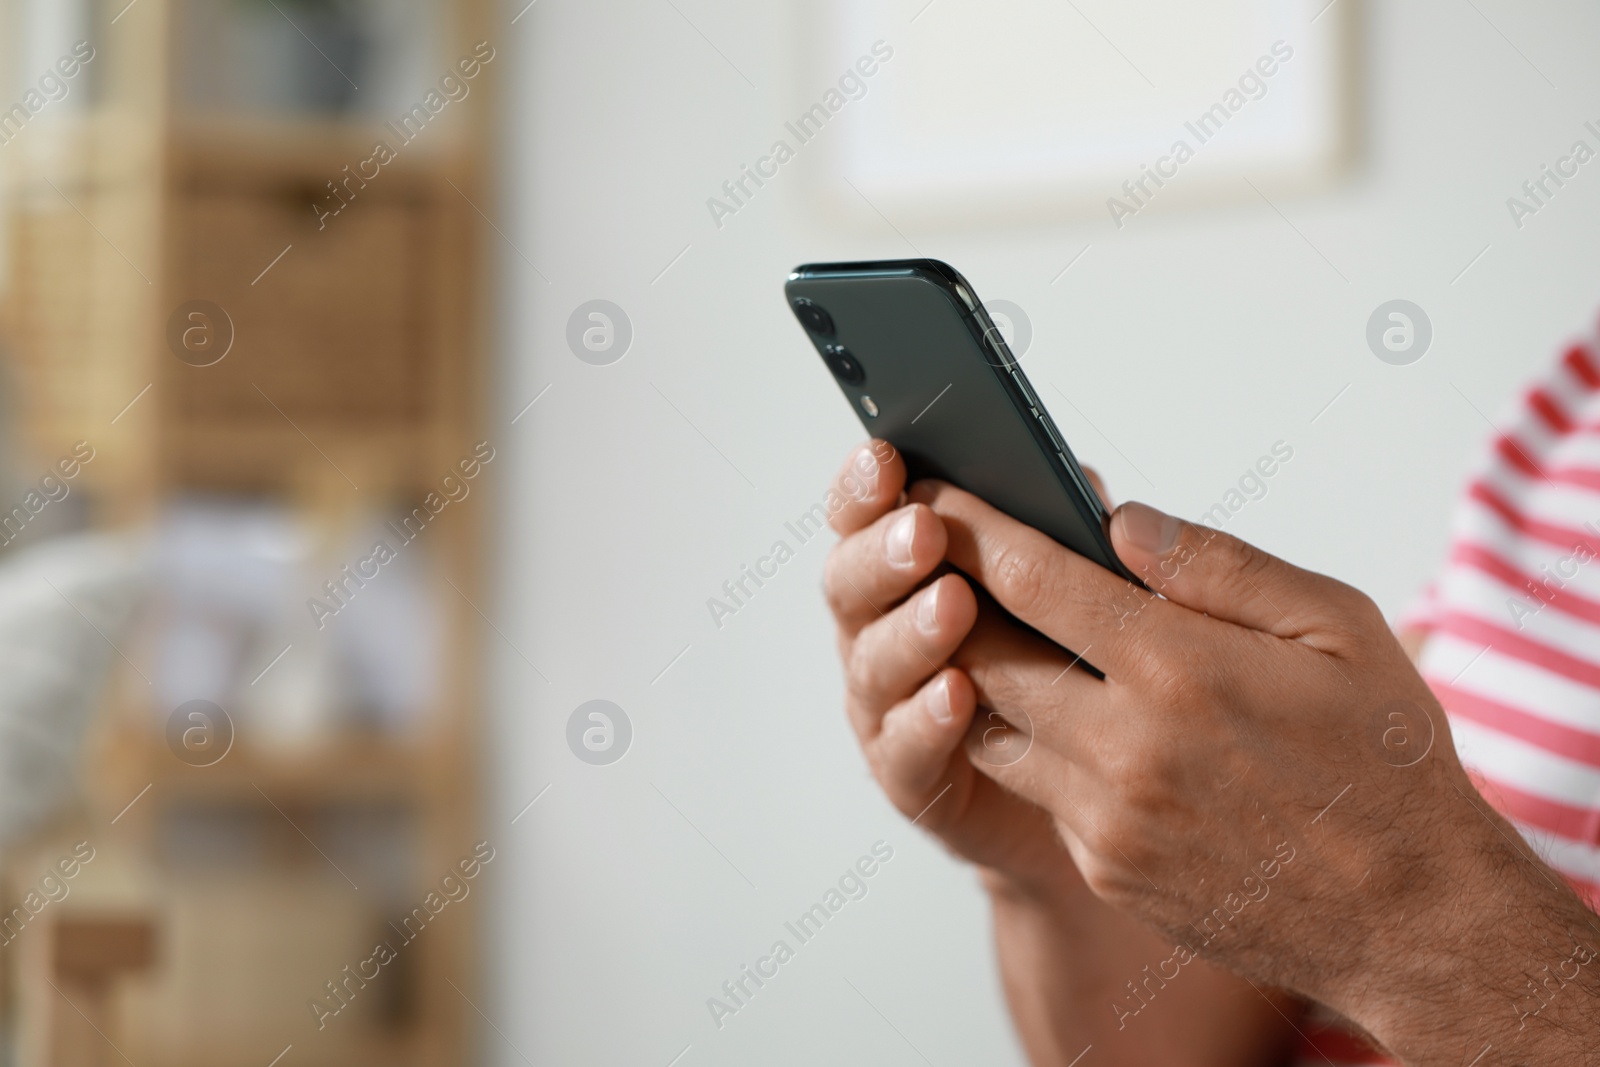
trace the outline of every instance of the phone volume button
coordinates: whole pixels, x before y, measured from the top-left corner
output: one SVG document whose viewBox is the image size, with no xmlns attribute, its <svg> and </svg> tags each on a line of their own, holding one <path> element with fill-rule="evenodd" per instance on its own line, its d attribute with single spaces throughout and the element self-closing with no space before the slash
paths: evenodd
<svg viewBox="0 0 1600 1067">
<path fill-rule="evenodd" d="M 1056 448 L 1058 452 L 1066 452 L 1066 446 L 1047 414 L 1040 413 L 1039 420 L 1051 441 Z"/>
<path fill-rule="evenodd" d="M 1025 378 L 1017 371 L 1012 371 L 1011 376 L 1023 395 L 1034 409 L 1042 411 L 1042 405 Z"/>
</svg>

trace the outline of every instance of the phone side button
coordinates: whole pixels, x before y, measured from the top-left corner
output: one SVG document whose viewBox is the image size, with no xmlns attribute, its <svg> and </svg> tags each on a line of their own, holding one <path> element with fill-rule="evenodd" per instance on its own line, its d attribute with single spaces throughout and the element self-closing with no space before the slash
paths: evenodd
<svg viewBox="0 0 1600 1067">
<path fill-rule="evenodd" d="M 1056 430 L 1051 419 L 1046 415 L 1040 414 L 1040 422 L 1058 452 L 1066 452 L 1066 445 Z"/>
<path fill-rule="evenodd" d="M 1025 378 L 1018 371 L 1012 371 L 1011 376 L 1031 406 L 1037 409 L 1042 409 L 1042 405 Z"/>
</svg>

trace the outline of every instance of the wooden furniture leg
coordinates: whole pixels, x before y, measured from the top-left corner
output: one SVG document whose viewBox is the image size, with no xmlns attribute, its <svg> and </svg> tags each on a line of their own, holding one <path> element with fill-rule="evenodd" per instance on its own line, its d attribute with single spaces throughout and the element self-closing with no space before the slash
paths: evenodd
<svg viewBox="0 0 1600 1067">
<path fill-rule="evenodd" d="M 115 1026 L 111 1016 L 112 984 L 120 974 L 148 968 L 154 957 L 154 924 L 144 918 L 68 916 L 51 923 L 51 981 L 57 990 L 50 1029 L 49 1067 L 98 1067 L 125 1062 L 116 1044 Z"/>
</svg>

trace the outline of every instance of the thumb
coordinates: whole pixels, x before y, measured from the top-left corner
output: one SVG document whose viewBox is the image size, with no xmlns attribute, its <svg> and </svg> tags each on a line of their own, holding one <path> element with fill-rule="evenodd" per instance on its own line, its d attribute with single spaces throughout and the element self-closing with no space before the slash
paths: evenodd
<svg viewBox="0 0 1600 1067">
<path fill-rule="evenodd" d="M 1300 638 L 1340 628 L 1354 609 L 1371 603 L 1357 590 L 1333 579 L 1294 566 L 1234 536 L 1206 526 L 1186 522 L 1138 502 L 1129 501 L 1116 509 L 1111 524 L 1112 543 L 1120 559 L 1157 594 L 1195 611 L 1283 638 Z"/>
</svg>

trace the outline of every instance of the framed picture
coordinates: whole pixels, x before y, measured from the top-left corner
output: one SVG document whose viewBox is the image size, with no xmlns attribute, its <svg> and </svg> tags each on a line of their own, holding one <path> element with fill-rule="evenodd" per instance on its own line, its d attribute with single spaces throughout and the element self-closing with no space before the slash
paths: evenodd
<svg viewBox="0 0 1600 1067">
<path fill-rule="evenodd" d="M 1274 188 L 1330 180 L 1352 156 L 1351 0 L 1222 0 L 1200 5 L 1170 0 L 991 0 L 981 5 L 934 0 L 912 14 L 901 0 L 832 0 L 812 76 L 814 104 L 807 97 L 786 129 L 802 152 L 812 139 L 822 142 L 819 194 L 832 209 L 910 223 L 1083 217 L 1099 213 L 1118 228 L 1144 212 L 1254 195 L 1245 180 Z"/>
</svg>

